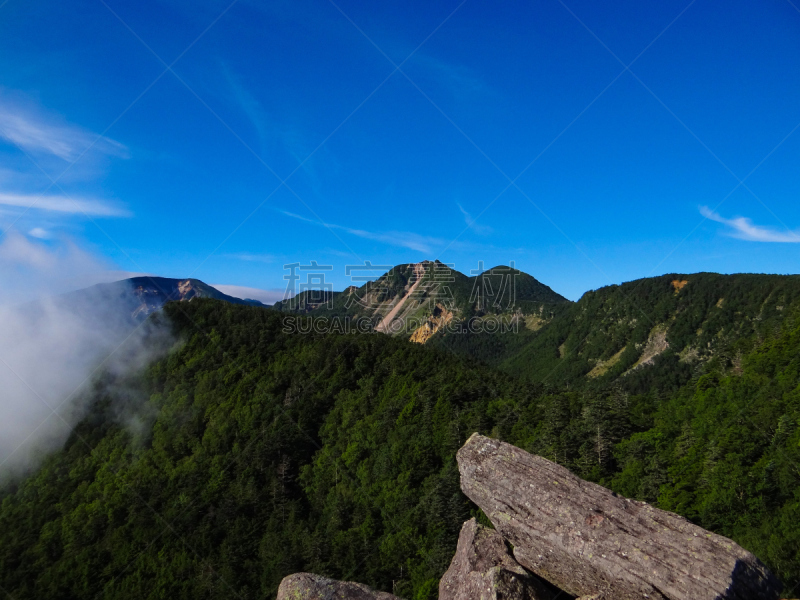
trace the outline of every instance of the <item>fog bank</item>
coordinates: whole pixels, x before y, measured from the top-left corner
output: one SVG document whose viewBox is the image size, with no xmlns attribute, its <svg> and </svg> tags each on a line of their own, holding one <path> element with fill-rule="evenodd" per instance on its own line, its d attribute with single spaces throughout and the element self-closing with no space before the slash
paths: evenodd
<svg viewBox="0 0 800 600">
<path fill-rule="evenodd" d="M 68 241 L 47 245 L 13 232 L 0 240 L 0 408 L 0 473 L 16 472 L 36 466 L 43 455 L 61 446 L 68 436 L 73 425 L 84 416 L 86 408 L 85 389 L 102 370 L 120 373 L 141 367 L 164 351 L 163 341 L 155 345 L 150 327 L 135 323 L 130 317 L 130 310 L 119 296 L 114 297 L 100 290 L 91 290 L 79 295 L 70 294 L 69 300 L 53 294 L 115 278 L 116 273 L 109 265 Z"/>
</svg>

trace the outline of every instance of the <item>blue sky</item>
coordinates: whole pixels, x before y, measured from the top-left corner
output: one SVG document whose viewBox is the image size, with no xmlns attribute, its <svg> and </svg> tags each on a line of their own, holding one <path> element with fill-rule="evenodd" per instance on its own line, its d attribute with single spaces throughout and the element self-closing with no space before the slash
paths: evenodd
<svg viewBox="0 0 800 600">
<path fill-rule="evenodd" d="M 47 266 L 46 276 L 74 286 L 88 278 L 142 272 L 266 290 L 283 287 L 284 263 L 315 261 L 335 267 L 328 276 L 338 290 L 349 284 L 347 264 L 394 264 L 438 258 L 462 271 L 511 262 L 571 299 L 603 285 L 669 272 L 799 272 L 800 244 L 800 9 L 790 1 L 625 1 L 599 4 L 582 0 L 492 3 L 474 1 L 362 3 L 344 0 L 163 2 L 0 0 L 0 276 L 22 278 Z"/>
</svg>

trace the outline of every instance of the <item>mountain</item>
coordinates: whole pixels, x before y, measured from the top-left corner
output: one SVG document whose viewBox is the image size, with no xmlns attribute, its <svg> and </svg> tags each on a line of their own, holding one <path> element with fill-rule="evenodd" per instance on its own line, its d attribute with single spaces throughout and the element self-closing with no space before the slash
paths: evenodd
<svg viewBox="0 0 800 600">
<path fill-rule="evenodd" d="M 153 312 L 160 309 L 169 301 L 189 301 L 195 298 L 212 298 L 235 304 L 263 306 L 261 302 L 254 300 L 244 300 L 227 295 L 197 279 L 176 279 L 148 276 L 141 276 L 110 283 L 105 283 L 61 295 L 55 301 L 62 306 L 79 313 L 90 315 L 101 315 L 115 319 L 121 316 L 136 323 L 140 322 Z"/>
<path fill-rule="evenodd" d="M 327 292 L 303 291 L 295 297 L 275 304 L 274 308 L 281 311 L 322 316 L 328 318 L 366 321 L 376 331 L 407 337 L 413 341 L 424 343 L 438 331 L 456 329 L 473 320 L 488 317 L 497 319 L 506 327 L 525 314 L 549 314 L 554 306 L 570 302 L 530 275 L 506 266 L 498 266 L 469 277 L 436 260 L 395 266 L 377 279 L 360 286 L 352 286 L 342 292 Z"/>
<path fill-rule="evenodd" d="M 332 293 L 307 292 L 275 305 L 276 310 L 325 318 L 367 321 L 368 328 L 478 359 L 504 371 L 534 382 L 582 387 L 615 383 L 634 393 L 654 386 L 676 389 L 692 379 L 709 361 L 725 369 L 736 368 L 742 354 L 780 325 L 785 315 L 790 314 L 800 298 L 800 276 L 744 274 L 722 275 L 713 273 L 671 274 L 613 285 L 588 292 L 573 303 L 526 273 L 501 265 L 471 278 L 436 260 L 413 264 L 398 265 L 373 282 Z"/>
<path fill-rule="evenodd" d="M 744 354 L 779 329 L 786 316 L 792 314 L 800 301 L 800 275 L 778 275 L 697 273 L 693 274 L 671 274 L 609 286 L 585 293 L 578 302 L 561 304 L 548 315 L 526 314 L 524 325 L 517 333 L 488 334 L 484 333 L 440 334 L 433 337 L 430 343 L 457 353 L 473 356 L 513 374 L 535 381 L 578 386 L 615 382 L 634 392 L 641 392 L 654 385 L 678 388 L 710 364 L 724 370 L 737 369 Z"/>
<path fill-rule="evenodd" d="M 525 298 L 506 305 L 475 293 L 476 281 L 432 263 L 398 266 L 380 285 L 362 286 L 382 307 L 343 302 L 362 287 L 331 295 L 332 306 L 264 308 L 200 297 L 164 305 L 146 323 L 169 323 L 178 344 L 140 372 L 103 372 L 76 402 L 91 408 L 62 449 L 45 458 L 35 473 L 0 484 L 0 586 L 16 598 L 160 597 L 273 598 L 282 577 L 300 570 L 358 582 L 408 598 L 436 599 L 439 580 L 452 558 L 461 524 L 472 516 L 487 526 L 486 518 L 460 491 L 455 454 L 474 431 L 559 463 L 576 475 L 624 495 L 676 513 L 756 554 L 783 582 L 785 598 L 800 584 L 800 277 L 768 275 L 669 274 L 589 291 L 577 302 L 567 302 L 531 278 Z M 441 326 L 421 344 L 408 341 L 421 328 L 392 335 L 327 332 L 312 325 L 338 317 L 394 322 L 431 306 L 427 319 L 453 314 L 448 323 L 517 323 L 518 330 L 459 333 Z M 451 303 L 413 301 L 438 268 L 447 276 Z M 496 300 L 507 278 L 478 278 Z M 148 304 L 135 295 L 134 309 Z"/>
<path fill-rule="evenodd" d="M 700 323 L 709 323 L 723 288 L 745 333 L 754 327 L 751 344 L 731 366 L 712 357 L 695 363 L 695 376 L 674 388 L 661 381 L 639 393 L 624 391 L 613 378 L 588 378 L 579 368 L 566 384 L 544 386 L 442 349 L 389 335 L 320 333 L 305 324 L 316 318 L 201 298 L 185 303 L 170 303 L 151 318 L 168 319 L 181 344 L 141 373 L 106 373 L 83 396 L 92 409 L 62 449 L 46 458 L 35 474 L 0 485 L 0 586 L 16 598 L 163 597 L 272 598 L 282 577 L 301 570 L 359 582 L 408 598 L 433 599 L 453 553 L 461 524 L 472 516 L 490 524 L 460 491 L 455 453 L 475 431 L 560 463 L 578 476 L 611 488 L 614 492 L 673 511 L 753 552 L 783 581 L 785 596 L 800 582 L 800 403 L 800 312 L 795 301 L 778 311 L 775 295 L 790 294 L 793 284 L 759 292 L 744 279 L 731 286 L 723 276 L 712 276 L 691 303 L 681 299 L 693 282 L 671 286 L 674 299 Z M 608 315 L 609 325 L 627 312 L 618 288 L 591 293 L 585 315 Z M 655 279 L 650 300 L 668 316 L 675 312 Z M 738 309 L 755 306 L 759 310 L 747 315 Z"/>
</svg>

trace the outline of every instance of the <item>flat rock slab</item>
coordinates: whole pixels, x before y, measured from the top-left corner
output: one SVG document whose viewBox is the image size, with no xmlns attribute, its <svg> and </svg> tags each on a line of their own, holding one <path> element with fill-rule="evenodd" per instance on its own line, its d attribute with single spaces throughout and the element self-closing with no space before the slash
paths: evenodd
<svg viewBox="0 0 800 600">
<path fill-rule="evenodd" d="M 285 577 L 278 588 L 277 600 L 402 600 L 396 596 L 383 592 L 376 591 L 363 584 L 352 582 L 343 582 L 308 573 L 298 573 Z"/>
<path fill-rule="evenodd" d="M 559 592 L 524 569 L 511 555 L 502 536 L 497 532 L 479 525 L 474 518 L 462 525 L 456 552 L 449 568 L 442 578 L 439 585 L 439 600 L 554 600 Z"/>
<path fill-rule="evenodd" d="M 709 532 L 672 513 L 621 497 L 598 485 L 580 479 L 561 466 L 508 444 L 474 434 L 457 454 L 463 492 L 483 510 L 503 537 L 514 545 L 514 557 L 521 565 L 574 596 L 593 596 L 622 600 L 647 598 L 662 600 L 774 600 L 779 597 L 780 583 L 756 557 L 727 538 Z"/>
</svg>

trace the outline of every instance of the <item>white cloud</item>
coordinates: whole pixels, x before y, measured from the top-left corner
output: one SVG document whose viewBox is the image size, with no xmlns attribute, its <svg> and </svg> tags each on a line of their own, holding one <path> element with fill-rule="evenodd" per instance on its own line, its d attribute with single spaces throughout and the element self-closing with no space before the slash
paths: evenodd
<svg viewBox="0 0 800 600">
<path fill-rule="evenodd" d="M 90 148 L 100 153 L 126 157 L 128 152 L 125 146 L 109 138 L 97 135 L 78 126 L 66 123 L 58 116 L 34 107 L 34 103 L 29 99 L 3 92 L 0 96 L 0 138 L 28 152 L 36 154 L 49 154 L 70 162 L 74 161 Z"/>
<path fill-rule="evenodd" d="M 41 107 L 36 100 L 16 91 L 0 87 L 0 149 L 3 165 L 0 169 L 0 216 L 3 222 L 0 229 L 5 229 L 12 223 L 29 232 L 29 236 L 48 240 L 65 220 L 77 217 L 126 217 L 131 215 L 124 205 L 104 199 L 88 197 L 84 192 L 73 193 L 70 188 L 77 183 L 85 190 L 87 184 L 104 174 L 108 156 L 127 157 L 127 150 L 122 144 L 68 122 L 58 115 Z M 52 185 L 57 174 L 57 186 Z"/>
<path fill-rule="evenodd" d="M 285 211 L 279 211 L 285 215 L 309 223 L 335 230 L 339 230 L 355 236 L 409 249 L 428 254 L 433 253 L 433 247 L 440 247 L 445 244 L 444 240 L 434 237 L 424 236 L 411 232 L 388 231 L 384 232 L 372 232 L 330 223 L 325 223 Z"/>
<path fill-rule="evenodd" d="M 469 213 L 462 207 L 460 203 L 456 203 L 459 209 L 464 216 L 465 224 L 476 233 L 482 235 L 487 235 L 493 232 L 491 227 L 483 225 L 478 224 L 475 219 L 473 219 Z"/>
<path fill-rule="evenodd" d="M 133 276 L 133 274 L 116 270 L 113 265 L 89 252 L 67 239 L 58 239 L 50 241 L 42 241 L 24 236 L 12 229 L 0 241 L 0 306 L 25 302 L 86 287 L 103 282 L 113 281 Z"/>
<path fill-rule="evenodd" d="M 269 263 L 274 262 L 275 258 L 273 255 L 265 254 L 256 254 L 245 252 L 239 253 L 229 253 L 222 255 L 227 258 L 231 258 L 248 262 L 256 262 Z"/>
<path fill-rule="evenodd" d="M 390 245 L 402 247 L 428 254 L 433 252 L 432 246 L 442 246 L 444 242 L 440 239 L 428 236 L 424 236 L 411 232 L 400 232 L 396 231 L 378 232 L 372 232 L 340 226 L 328 226 L 332 227 L 336 227 L 343 230 L 352 235 L 384 243 Z"/>
<path fill-rule="evenodd" d="M 222 284 L 209 284 L 214 288 L 227 295 L 242 299 L 252 299 L 257 300 L 265 304 L 270 305 L 285 299 L 285 294 L 286 290 L 277 288 L 264 290 L 263 289 L 241 286 Z"/>
<path fill-rule="evenodd" d="M 39 227 L 35 227 L 28 232 L 28 236 L 34 237 L 40 239 L 49 239 L 50 235 L 45 229 Z"/>
<path fill-rule="evenodd" d="M 9 471 L 19 471 L 35 466 L 46 452 L 57 448 L 64 443 L 73 425 L 82 417 L 86 408 L 84 391 L 100 368 L 118 372 L 124 369 L 135 369 L 154 356 L 160 346 L 142 335 L 147 328 L 133 329 L 130 317 L 130 306 L 118 292 L 94 288 L 68 298 L 49 296 L 127 275 L 107 270 L 108 265 L 90 253 L 68 242 L 48 243 L 32 240 L 12 231 L 0 241 L 0 390 L 0 480 Z"/>
<path fill-rule="evenodd" d="M 705 206 L 701 206 L 699 210 L 704 217 L 710 220 L 721 223 L 727 226 L 732 230 L 728 234 L 738 239 L 749 241 L 781 243 L 800 243 L 800 232 L 788 231 L 780 231 L 767 227 L 756 225 L 749 219 L 744 217 L 738 217 L 731 219 L 727 219 Z"/>
<path fill-rule="evenodd" d="M 132 214 L 126 209 L 101 200 L 81 198 L 69 198 L 65 196 L 4 193 L 0 192 L 0 205 L 27 209 L 29 208 L 60 213 L 104 217 L 128 217 Z"/>
</svg>

